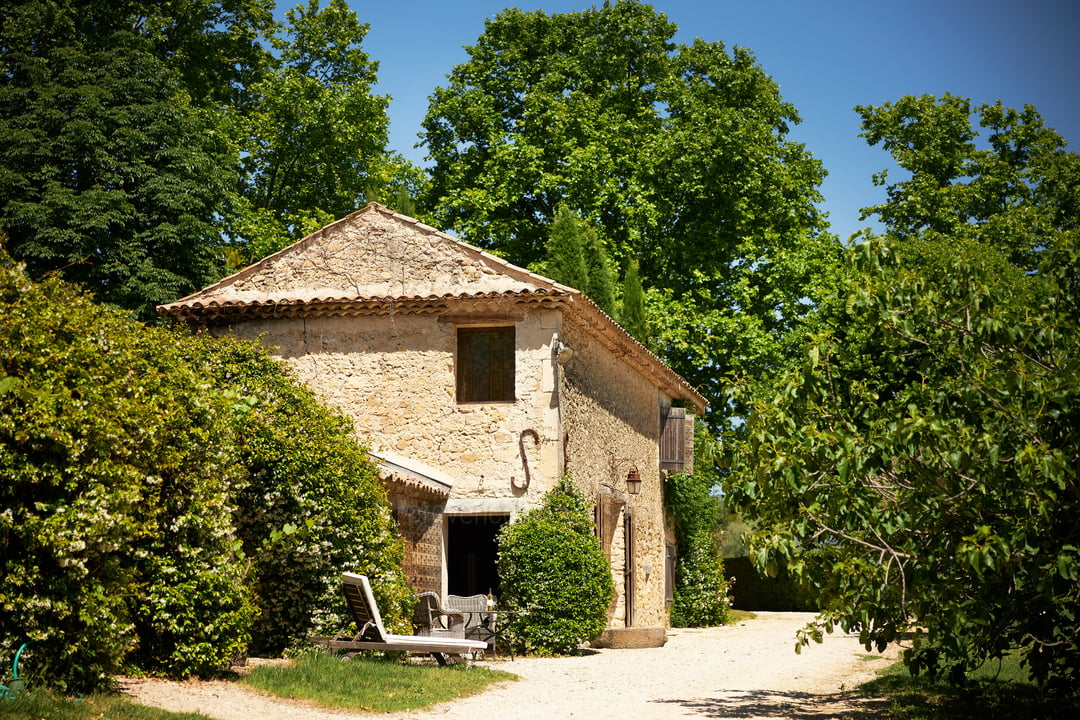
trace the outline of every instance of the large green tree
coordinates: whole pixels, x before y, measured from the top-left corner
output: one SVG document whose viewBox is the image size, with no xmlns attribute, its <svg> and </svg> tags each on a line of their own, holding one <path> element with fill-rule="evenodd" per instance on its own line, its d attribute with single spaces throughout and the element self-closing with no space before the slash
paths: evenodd
<svg viewBox="0 0 1080 720">
<path fill-rule="evenodd" d="M 1065 140 L 1045 125 L 1038 111 L 1030 105 L 1019 111 L 998 103 L 972 106 L 971 100 L 947 94 L 939 98 L 931 95 L 903 97 L 894 103 L 856 108 L 862 119 L 862 135 L 872 145 L 882 144 L 905 174 L 905 178 L 891 183 L 887 170 L 874 176 L 874 183 L 887 188 L 887 201 L 863 209 L 863 218 L 876 215 L 893 238 L 901 239 L 945 236 L 954 241 L 976 241 L 1004 253 L 1011 263 L 1032 270 L 1050 232 L 1076 227 L 1080 216 L 1080 156 L 1067 151 Z"/>
<path fill-rule="evenodd" d="M 744 450 L 727 486 L 730 498 L 757 522 L 751 556 L 766 570 L 785 567 L 817 589 L 824 614 L 808 638 L 837 622 L 879 647 L 915 630 L 917 639 L 904 658 L 915 671 L 945 672 L 957 678 L 983 661 L 1018 649 L 1037 679 L 1072 690 L 1080 677 L 1080 463 L 1080 240 L 1076 228 L 1076 160 L 1030 107 L 1020 114 L 993 104 L 978 111 L 992 131 L 987 148 L 978 149 L 966 100 L 910 97 L 878 109 L 862 109 L 867 139 L 885 142 L 912 178 L 890 187 L 890 200 L 871 209 L 886 221 L 886 237 L 869 239 L 852 250 L 852 272 L 797 369 L 781 377 L 770 393 L 752 396 Z M 761 391 L 749 383 L 741 391 Z"/>
<path fill-rule="evenodd" d="M 643 277 L 648 278 L 654 347 L 721 408 L 721 379 L 728 369 L 766 368 L 783 360 L 779 344 L 808 311 L 810 299 L 827 283 L 817 274 L 834 265 L 837 242 L 821 233 L 823 221 L 815 206 L 824 171 L 802 146 L 788 139 L 789 128 L 800 119 L 748 50 L 700 40 L 688 46 L 671 42 L 677 27 L 648 5 L 624 0 L 565 15 L 507 10 L 490 20 L 465 62 L 451 70 L 448 86 L 435 89 L 424 124 L 423 141 L 434 164 L 428 202 L 442 225 L 525 266 L 542 258 L 547 230 L 562 202 L 595 228 L 620 270 L 637 257 Z"/>
<path fill-rule="evenodd" d="M 386 151 L 389 121 L 386 113 L 389 97 L 373 94 L 378 63 L 369 59 L 360 45 L 369 28 L 342 0 L 333 0 L 323 9 L 316 0 L 288 11 L 284 34 L 271 40 L 276 56 L 260 81 L 250 86 L 250 98 L 235 118 L 242 148 L 241 171 L 229 231 L 236 239 L 250 243 L 244 254 L 248 259 L 258 258 L 351 211 L 370 199 L 397 200 L 398 193 L 415 193 L 422 179 L 406 160 Z"/>
<path fill-rule="evenodd" d="M 27 0 L 5 4 L 0 14 L 0 156 L 0 227 L 9 237 L 9 250 L 35 277 L 52 270 L 87 285 L 100 299 L 152 317 L 154 304 L 169 301 L 212 280 L 217 273 L 220 235 L 214 221 L 229 181 L 233 153 L 214 116 L 194 103 L 192 91 L 212 82 L 213 71 L 189 78 L 171 61 L 200 34 L 189 26 L 183 31 L 157 14 L 148 17 L 142 3 L 57 0 Z M 164 42 L 169 31 L 175 36 L 170 53 Z"/>
<path fill-rule="evenodd" d="M 1080 361 L 1080 244 L 1074 232 L 1060 235 L 1044 253 L 1040 274 L 1026 277 L 994 255 L 957 254 L 935 275 L 905 266 L 902 253 L 877 240 L 855 249 L 859 278 L 833 328 L 817 337 L 800 368 L 783 379 L 774 395 L 755 398 L 747 430 L 747 454 L 728 489 L 730 498 L 758 522 L 751 555 L 762 568 L 786 567 L 816 588 L 824 611 L 816 633 L 836 621 L 878 648 L 912 630 L 918 633 L 904 660 L 914 669 L 957 675 L 1018 648 L 1036 678 L 1074 689 L 1080 676 Z"/>
</svg>

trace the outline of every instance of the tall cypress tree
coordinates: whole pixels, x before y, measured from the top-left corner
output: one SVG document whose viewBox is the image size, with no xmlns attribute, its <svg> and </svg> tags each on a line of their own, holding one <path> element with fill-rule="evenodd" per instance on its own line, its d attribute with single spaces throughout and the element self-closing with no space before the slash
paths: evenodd
<svg viewBox="0 0 1080 720">
<path fill-rule="evenodd" d="M 644 291 L 639 272 L 638 260 L 630 259 L 623 285 L 623 295 L 619 321 L 623 328 L 640 342 L 647 345 L 647 328 L 645 318 L 645 302 Z"/>
<path fill-rule="evenodd" d="M 588 274 L 585 258 L 585 239 L 582 225 L 573 211 L 565 205 L 560 205 L 556 211 L 546 243 L 546 270 L 550 278 L 560 283 L 585 292 L 588 282 Z"/>
<path fill-rule="evenodd" d="M 584 292 L 608 315 L 615 316 L 615 299 L 614 278 L 609 258 L 599 235 L 592 226 L 586 225 L 584 231 L 584 259 L 587 275 L 587 280 Z"/>
</svg>

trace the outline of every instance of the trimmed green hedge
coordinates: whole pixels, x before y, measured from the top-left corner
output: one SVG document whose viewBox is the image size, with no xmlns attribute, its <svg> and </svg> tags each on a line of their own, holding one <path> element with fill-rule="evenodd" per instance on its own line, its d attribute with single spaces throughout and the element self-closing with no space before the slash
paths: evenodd
<svg viewBox="0 0 1080 720">
<path fill-rule="evenodd" d="M 815 611 L 819 610 L 817 601 L 811 590 L 801 585 L 791 578 L 784 576 L 772 578 L 765 576 L 756 569 L 749 557 L 725 558 L 724 565 L 731 589 L 732 607 L 743 610 L 786 611 Z"/>
</svg>

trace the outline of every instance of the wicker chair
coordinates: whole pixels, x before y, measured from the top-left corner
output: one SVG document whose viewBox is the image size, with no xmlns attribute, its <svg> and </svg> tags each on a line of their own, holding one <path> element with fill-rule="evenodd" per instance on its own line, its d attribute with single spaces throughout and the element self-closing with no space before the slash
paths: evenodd
<svg viewBox="0 0 1080 720">
<path fill-rule="evenodd" d="M 472 639 L 489 640 L 492 634 L 489 629 L 493 614 L 488 604 L 488 597 L 482 594 L 467 596 L 448 595 L 446 604 L 449 610 L 465 614 L 464 629 L 464 637 Z"/>
<path fill-rule="evenodd" d="M 466 614 L 455 609 L 442 607 L 438 595 L 433 592 L 425 592 L 417 595 L 413 616 L 414 631 L 417 636 L 434 636 L 460 638 L 466 638 Z"/>
</svg>

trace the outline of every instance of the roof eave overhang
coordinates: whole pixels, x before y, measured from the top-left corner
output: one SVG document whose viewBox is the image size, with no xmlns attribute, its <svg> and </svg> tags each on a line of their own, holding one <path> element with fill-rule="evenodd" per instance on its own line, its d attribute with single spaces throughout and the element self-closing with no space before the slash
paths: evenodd
<svg viewBox="0 0 1080 720">
<path fill-rule="evenodd" d="M 557 287 L 511 292 L 492 292 L 419 297 L 379 297 L 275 298 L 208 300 L 183 300 L 156 308 L 160 315 L 195 326 L 216 326 L 273 319 L 332 318 L 375 316 L 444 314 L 454 312 L 467 304 L 472 312 L 494 316 L 500 313 L 510 316 L 514 311 L 542 307 L 563 310 L 610 351 L 651 381 L 669 396 L 687 401 L 700 415 L 708 404 L 707 400 L 684 379 L 635 339 L 582 293 Z"/>
</svg>

